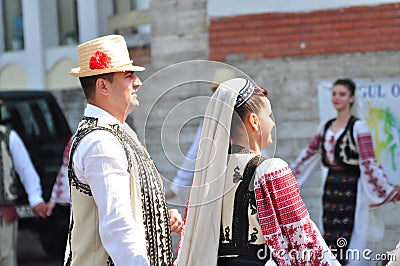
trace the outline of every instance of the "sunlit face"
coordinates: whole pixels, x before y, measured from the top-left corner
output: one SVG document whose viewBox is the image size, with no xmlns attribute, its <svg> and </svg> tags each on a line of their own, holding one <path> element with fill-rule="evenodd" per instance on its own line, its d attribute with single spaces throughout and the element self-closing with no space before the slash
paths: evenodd
<svg viewBox="0 0 400 266">
<path fill-rule="evenodd" d="M 113 81 L 109 83 L 110 89 L 110 96 L 111 104 L 122 111 L 128 114 L 134 110 L 139 104 L 136 93 L 138 87 L 142 84 L 140 80 L 134 72 L 118 72 L 114 74 Z"/>
<path fill-rule="evenodd" d="M 350 91 L 346 86 L 342 85 L 335 85 L 332 90 L 332 94 L 331 98 L 332 104 L 336 111 L 340 111 L 350 109 L 351 105 L 354 101 L 354 95 L 351 95 Z"/>
<path fill-rule="evenodd" d="M 134 92 L 132 93 L 130 102 L 129 103 L 127 111 L 127 115 L 131 113 L 135 108 L 139 106 L 139 102 L 137 98 L 137 90 L 142 84 L 141 80 L 133 73 L 133 79 L 132 88 Z"/>
<path fill-rule="evenodd" d="M 272 133 L 271 135 L 272 130 L 275 125 L 275 124 L 272 118 L 272 110 L 270 102 L 268 98 L 264 97 L 263 98 L 264 104 L 262 108 L 260 110 L 258 115 L 260 122 L 261 129 L 262 139 L 261 149 L 265 149 L 267 147 L 272 144 Z"/>
</svg>

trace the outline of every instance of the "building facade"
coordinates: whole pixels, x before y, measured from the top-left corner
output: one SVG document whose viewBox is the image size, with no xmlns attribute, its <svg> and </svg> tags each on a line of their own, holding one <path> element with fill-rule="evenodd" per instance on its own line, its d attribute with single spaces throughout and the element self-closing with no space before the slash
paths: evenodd
<svg viewBox="0 0 400 266">
<path fill-rule="evenodd" d="M 136 63 L 146 67 L 146 71 L 139 74 L 143 81 L 169 66 L 190 60 L 210 60 L 226 63 L 244 72 L 269 91 L 277 125 L 274 145 L 269 152 L 290 162 L 295 158 L 316 133 L 319 122 L 318 86 L 324 82 L 331 82 L 340 77 L 351 77 L 355 79 L 391 79 L 400 77 L 400 2 L 379 0 L 303 1 L 284 1 L 172 0 L 0 0 L 0 14 L 3 25 L 0 29 L 0 90 L 11 89 L 24 89 L 51 90 L 60 102 L 74 131 L 81 117 L 85 104 L 78 80 L 68 74 L 69 69 L 78 65 L 76 44 L 103 35 L 114 33 L 122 34 L 127 38 L 130 51 Z M 162 174 L 169 180 L 174 176 L 182 154 L 186 152 L 196 131 L 198 121 L 181 121 L 178 115 L 171 124 L 165 125 L 165 116 L 178 104 L 189 98 L 209 94 L 208 88 L 198 87 L 165 92 L 165 80 L 156 80 L 149 91 L 139 91 L 141 106 L 131 118 L 140 138 L 144 141 Z M 376 248 L 383 251 L 393 248 L 400 237 L 398 230 L 400 215 L 398 203 L 381 209 L 386 225 L 385 238 L 377 244 Z M 321 176 L 316 172 L 316 177 L 302 189 L 302 194 L 314 219 L 320 216 L 321 207 L 315 199 L 321 196 Z M 170 156 L 165 156 L 163 142 L 178 142 Z M 204 111 L 204 106 L 189 106 L 183 112 L 196 114 Z M 154 106 L 151 116 L 141 110 Z M 162 95 L 164 102 L 158 101 Z"/>
</svg>

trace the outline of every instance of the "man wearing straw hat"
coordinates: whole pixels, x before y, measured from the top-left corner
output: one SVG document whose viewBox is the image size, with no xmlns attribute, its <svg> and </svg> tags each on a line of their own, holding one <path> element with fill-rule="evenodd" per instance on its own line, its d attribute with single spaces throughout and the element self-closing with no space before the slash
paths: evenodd
<svg viewBox="0 0 400 266">
<path fill-rule="evenodd" d="M 126 117 L 138 104 L 136 92 L 141 83 L 134 71 L 144 71 L 143 67 L 135 66 L 129 56 L 125 39 L 119 35 L 109 35 L 86 42 L 78 46 L 79 67 L 70 70 L 71 75 L 79 78 L 88 103 L 83 117 L 74 136 L 70 152 L 68 168 L 71 194 L 71 219 L 64 265 L 171 265 L 173 257 L 170 232 L 181 232 L 181 219 L 176 210 L 167 210 L 161 177 L 147 151 L 139 141 L 135 133 L 125 122 Z"/>
</svg>

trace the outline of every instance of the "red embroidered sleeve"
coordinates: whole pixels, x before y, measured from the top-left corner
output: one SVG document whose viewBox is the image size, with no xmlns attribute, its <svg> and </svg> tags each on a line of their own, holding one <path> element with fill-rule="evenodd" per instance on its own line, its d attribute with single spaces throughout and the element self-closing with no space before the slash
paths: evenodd
<svg viewBox="0 0 400 266">
<path fill-rule="evenodd" d="M 376 160 L 374 152 L 373 143 L 372 137 L 370 133 L 357 134 L 360 159 L 360 164 L 361 176 L 366 176 L 368 185 L 367 188 L 369 191 L 370 198 L 374 203 L 370 206 L 378 206 L 388 201 L 393 197 L 394 193 L 394 186 L 389 182 L 385 173 L 382 167 Z"/>
<path fill-rule="evenodd" d="M 328 249 L 319 232 L 315 225 L 311 220 L 305 205 L 300 195 L 298 184 L 291 170 L 287 165 L 277 170 L 269 171 L 256 180 L 255 185 L 255 192 L 259 218 L 262 231 L 269 247 L 273 250 L 273 254 L 275 259 L 279 265 L 329 265 L 329 263 L 323 259 L 323 250 Z M 279 159 L 275 159 L 278 164 L 283 161 Z M 276 168 L 272 166 L 267 168 Z"/>
<path fill-rule="evenodd" d="M 295 175 L 299 174 L 299 170 L 307 160 L 309 160 L 311 156 L 312 156 L 319 151 L 320 147 L 321 136 L 318 134 L 314 136 L 314 137 L 307 147 L 305 152 L 302 153 L 301 157 L 297 159 L 295 164 L 292 169 Z"/>
</svg>

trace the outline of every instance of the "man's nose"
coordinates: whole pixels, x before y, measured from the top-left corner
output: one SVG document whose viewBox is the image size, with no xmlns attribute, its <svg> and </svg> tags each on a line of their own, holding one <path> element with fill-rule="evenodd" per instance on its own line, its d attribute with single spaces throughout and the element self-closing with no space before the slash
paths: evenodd
<svg viewBox="0 0 400 266">
<path fill-rule="evenodd" d="M 140 79 L 138 78 L 140 77 L 135 76 L 135 77 L 132 84 L 134 84 L 132 85 L 136 88 L 142 85 L 142 83 Z"/>
</svg>

